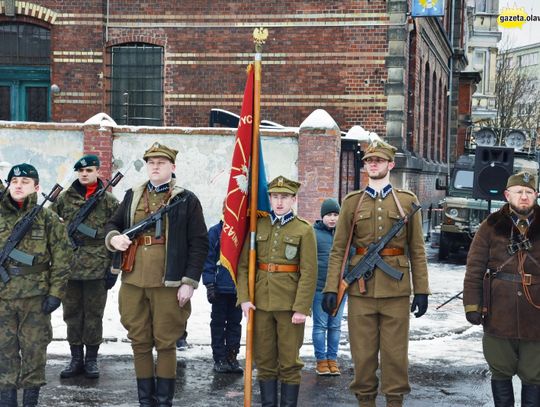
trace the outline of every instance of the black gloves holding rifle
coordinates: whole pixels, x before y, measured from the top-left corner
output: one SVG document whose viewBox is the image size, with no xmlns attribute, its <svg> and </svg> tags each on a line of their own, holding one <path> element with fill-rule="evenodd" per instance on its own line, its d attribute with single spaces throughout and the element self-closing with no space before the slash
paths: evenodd
<svg viewBox="0 0 540 407">
<path fill-rule="evenodd" d="M 44 298 L 44 299 L 42 303 L 42 312 L 45 314 L 50 314 L 54 311 L 59 307 L 61 303 L 60 299 L 54 296 L 50 295 L 49 295 Z"/>
</svg>

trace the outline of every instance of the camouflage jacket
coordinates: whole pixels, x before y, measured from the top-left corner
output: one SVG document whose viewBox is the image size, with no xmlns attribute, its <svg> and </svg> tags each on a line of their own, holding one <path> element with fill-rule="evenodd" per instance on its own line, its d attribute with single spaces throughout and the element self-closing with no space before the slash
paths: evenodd
<svg viewBox="0 0 540 407">
<path fill-rule="evenodd" d="M 97 231 L 96 238 L 91 238 L 83 235 L 78 232 L 75 233 L 75 239 L 80 245 L 72 259 L 70 279 L 77 280 L 83 280 L 100 279 L 104 277 L 105 270 L 110 266 L 111 259 L 110 254 L 104 244 L 104 226 L 115 211 L 118 206 L 118 201 L 111 193 L 107 192 L 105 194 L 83 223 Z M 61 194 L 57 200 L 51 207 L 64 221 L 67 227 L 75 217 L 77 213 L 86 201 L 85 196 L 86 188 L 76 180 L 66 191 Z M 98 190 L 104 184 L 99 180 Z"/>
<path fill-rule="evenodd" d="M 6 300 L 31 297 L 41 295 L 52 295 L 59 298 L 63 297 L 67 280 L 69 276 L 69 266 L 73 252 L 69 245 L 65 226 L 55 213 L 45 208 L 38 214 L 30 230 L 18 245 L 17 249 L 34 256 L 34 270 L 25 270 L 23 265 L 9 259 L 2 265 L 8 269 L 11 279 L 7 284 L 0 282 L 0 298 Z M 0 204 L 0 247 L 4 246 L 14 226 L 37 204 L 37 194 L 33 193 L 26 199 L 21 209 L 17 208 L 9 196 L 6 196 Z M 14 274 L 9 267 L 21 267 L 22 271 L 20 274 Z"/>
</svg>

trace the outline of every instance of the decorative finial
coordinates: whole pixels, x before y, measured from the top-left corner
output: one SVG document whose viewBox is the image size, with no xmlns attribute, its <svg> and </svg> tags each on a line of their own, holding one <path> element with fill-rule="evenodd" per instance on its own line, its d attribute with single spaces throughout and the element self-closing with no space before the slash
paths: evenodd
<svg viewBox="0 0 540 407">
<path fill-rule="evenodd" d="M 262 50 L 262 46 L 265 42 L 268 36 L 268 29 L 261 27 L 259 28 L 255 28 L 253 32 L 253 36 L 256 49 L 256 52 L 261 52 Z"/>
</svg>

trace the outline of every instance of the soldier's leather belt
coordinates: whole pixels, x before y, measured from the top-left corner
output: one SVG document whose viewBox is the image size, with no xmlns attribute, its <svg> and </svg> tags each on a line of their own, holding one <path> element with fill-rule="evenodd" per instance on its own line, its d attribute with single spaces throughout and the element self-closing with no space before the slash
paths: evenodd
<svg viewBox="0 0 540 407">
<path fill-rule="evenodd" d="M 524 285 L 533 285 L 540 284 L 540 276 L 533 275 L 529 274 L 524 274 L 523 280 L 522 279 L 521 275 L 517 274 L 508 273 L 502 272 L 497 272 L 493 270 L 489 270 L 494 274 L 494 278 L 506 281 L 514 282 L 519 283 L 524 283 Z"/>
<path fill-rule="evenodd" d="M 39 264 L 32 266 L 20 266 L 22 267 L 14 266 L 8 266 L 8 268 L 7 269 L 10 275 L 17 276 L 27 275 L 48 270 L 49 266 L 47 263 L 41 263 L 43 264 Z"/>
<path fill-rule="evenodd" d="M 404 253 L 404 249 L 400 248 L 383 248 L 379 253 L 379 255 L 384 256 L 392 256 L 403 255 Z M 361 255 L 365 254 L 366 253 L 368 249 L 364 247 L 360 247 L 356 249 L 356 254 Z"/>
<path fill-rule="evenodd" d="M 144 236 L 139 236 L 137 239 L 137 245 L 151 246 L 152 245 L 161 245 L 165 244 L 165 239 L 164 237 L 158 238 L 153 237 L 155 236 L 142 235 Z"/>
<path fill-rule="evenodd" d="M 258 263 L 258 268 L 264 271 L 270 272 L 270 273 L 274 272 L 278 272 L 289 273 L 297 272 L 299 269 L 298 265 L 287 265 L 271 263 Z"/>
</svg>

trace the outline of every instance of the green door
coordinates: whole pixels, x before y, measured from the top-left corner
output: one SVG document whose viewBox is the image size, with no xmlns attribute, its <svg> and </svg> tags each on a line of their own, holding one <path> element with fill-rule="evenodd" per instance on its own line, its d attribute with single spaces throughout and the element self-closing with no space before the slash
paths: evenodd
<svg viewBox="0 0 540 407">
<path fill-rule="evenodd" d="M 16 73 L 19 78 L 4 79 L 7 75 L 0 79 L 0 120 L 17 121 L 25 121 L 46 122 L 50 120 L 50 86 L 49 82 L 38 78 L 32 78 L 33 75 L 25 75 L 24 69 Z"/>
</svg>

